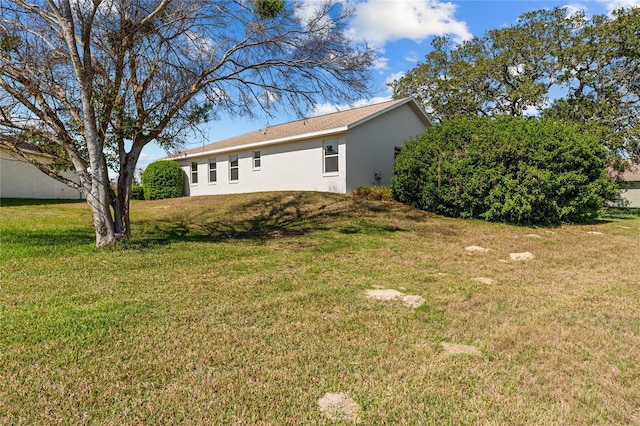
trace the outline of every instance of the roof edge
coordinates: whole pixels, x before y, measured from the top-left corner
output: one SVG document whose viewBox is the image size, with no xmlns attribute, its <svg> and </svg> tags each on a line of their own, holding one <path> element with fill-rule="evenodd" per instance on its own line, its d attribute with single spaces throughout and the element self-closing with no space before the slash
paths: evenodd
<svg viewBox="0 0 640 426">
<path fill-rule="evenodd" d="M 433 124 L 428 116 L 417 103 L 414 97 L 410 96 L 400 100 L 398 102 L 391 105 L 375 113 L 361 119 L 347 126 L 349 130 L 378 117 L 392 110 L 404 105 L 409 104 L 409 105 L 423 123 L 427 126 L 432 126 Z"/>
<path fill-rule="evenodd" d="M 196 158 L 216 154 L 222 154 L 230 152 L 242 151 L 265 146 L 270 146 L 287 143 L 306 140 L 324 136 L 334 135 L 344 133 L 349 129 L 348 126 L 343 126 L 336 128 L 330 129 L 291 136 L 283 138 L 273 139 L 230 147 L 215 149 L 194 153 L 184 155 L 180 153 L 166 157 L 163 159 L 174 160 Z"/>
</svg>

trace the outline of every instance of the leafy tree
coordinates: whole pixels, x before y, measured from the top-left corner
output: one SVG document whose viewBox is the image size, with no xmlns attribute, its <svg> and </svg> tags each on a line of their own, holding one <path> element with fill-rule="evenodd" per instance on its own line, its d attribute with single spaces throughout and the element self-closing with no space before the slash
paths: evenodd
<svg viewBox="0 0 640 426">
<path fill-rule="evenodd" d="M 583 132 L 578 125 L 555 120 L 503 116 L 496 118 L 484 117 L 468 118 L 460 117 L 446 120 L 426 130 L 424 134 L 407 144 L 396 158 L 392 183 L 393 196 L 400 201 L 418 208 L 454 217 L 475 218 L 519 224 L 552 224 L 564 222 L 584 222 L 596 217 L 599 209 L 616 196 L 615 185 L 606 178 L 607 151 L 594 136 Z"/>
<path fill-rule="evenodd" d="M 145 170 L 142 179 L 144 198 L 148 200 L 181 197 L 183 194 L 183 189 L 184 181 L 183 172 L 180 165 L 177 161 L 167 161 L 161 160 L 150 163 Z"/>
<path fill-rule="evenodd" d="M 501 115 L 520 116 L 537 111 L 557 119 L 571 120 L 583 124 L 592 131 L 597 127 L 601 139 L 614 154 L 640 157 L 640 12 L 640 8 L 620 9 L 611 16 L 598 15 L 588 18 L 582 13 L 569 15 L 564 7 L 530 12 L 521 16 L 516 24 L 503 28 L 492 30 L 481 38 L 477 37 L 453 47 L 448 37 L 436 37 L 433 42 L 433 49 L 422 62 L 400 79 L 391 84 L 396 98 L 413 94 L 436 119 L 443 119 L 458 116 L 494 116 Z M 564 93 L 562 97 L 551 102 L 551 93 Z"/>
<path fill-rule="evenodd" d="M 320 98 L 335 102 L 355 99 L 366 93 L 369 70 L 375 55 L 367 46 L 357 46 L 345 36 L 344 28 L 351 12 L 340 0 L 314 4 L 314 10 L 301 10 L 302 4 L 277 0 L 229 1 L 183 0 L 0 0 L 0 143 L 29 161 L 35 161 L 23 153 L 21 142 L 28 141 L 55 160 L 47 164 L 35 163 L 42 171 L 82 192 L 91 208 L 97 246 L 109 245 L 130 235 L 129 200 L 137 162 L 143 147 L 155 141 L 167 150 L 179 149 L 190 129 L 224 111 L 234 114 L 250 114 L 256 108 L 269 112 L 281 107 L 300 113 Z M 119 173 L 116 192 L 109 186 L 108 167 Z M 58 172 L 72 167 L 78 180 L 67 180 Z"/>
</svg>

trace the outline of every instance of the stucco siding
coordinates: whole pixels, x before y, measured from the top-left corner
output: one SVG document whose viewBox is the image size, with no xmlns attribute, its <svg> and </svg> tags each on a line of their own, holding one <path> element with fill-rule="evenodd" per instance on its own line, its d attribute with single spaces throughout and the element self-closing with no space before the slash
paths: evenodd
<svg viewBox="0 0 640 426">
<path fill-rule="evenodd" d="M 5 198 L 23 198 L 46 199 L 80 199 L 81 195 L 78 191 L 48 176 L 32 165 L 4 150 L 0 149 L 0 197 Z M 72 173 L 66 173 L 65 176 L 72 177 Z"/>
<path fill-rule="evenodd" d="M 632 182 L 627 182 L 623 184 L 620 193 L 621 200 L 622 202 L 618 204 L 625 207 L 640 207 L 640 181 L 634 181 Z"/>
<path fill-rule="evenodd" d="M 399 108 L 390 111 L 348 131 L 347 136 L 347 142 L 349 154 L 347 158 L 347 193 L 362 185 L 389 185 L 393 168 L 394 148 L 403 146 L 406 141 L 422 133 L 425 129 L 425 125 L 412 110 L 410 106 L 405 104 Z"/>
<path fill-rule="evenodd" d="M 339 145 L 338 162 L 338 173 L 323 174 L 323 139 L 319 139 L 261 147 L 249 150 L 228 151 L 180 161 L 185 175 L 185 195 L 205 195 L 290 190 L 332 192 L 344 193 L 346 189 L 345 173 L 346 165 L 346 149 L 344 137 L 338 136 Z M 238 155 L 238 178 L 236 182 L 230 181 L 230 155 Z M 215 157 L 217 182 L 209 183 L 209 161 Z M 193 185 L 191 177 L 191 161 L 198 162 L 198 183 Z M 260 168 L 253 168 L 253 151 L 260 151 Z"/>
</svg>

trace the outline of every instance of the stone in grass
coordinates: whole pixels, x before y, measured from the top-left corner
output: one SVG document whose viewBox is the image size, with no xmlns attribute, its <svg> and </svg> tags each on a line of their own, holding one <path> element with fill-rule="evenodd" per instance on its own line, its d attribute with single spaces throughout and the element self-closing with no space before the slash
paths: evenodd
<svg viewBox="0 0 640 426">
<path fill-rule="evenodd" d="M 589 231 L 586 233 L 593 235 L 605 235 L 601 232 L 597 231 Z"/>
<path fill-rule="evenodd" d="M 485 253 L 489 251 L 488 249 L 480 246 L 467 246 L 469 247 L 465 247 L 465 251 L 466 251 L 469 253 Z"/>
<path fill-rule="evenodd" d="M 359 422 L 358 412 L 361 407 L 354 400 L 344 393 L 326 393 L 318 399 L 317 404 L 320 411 L 327 418 L 334 421 L 350 421 L 355 423 Z"/>
<path fill-rule="evenodd" d="M 452 343 L 442 342 L 441 344 L 445 354 L 449 356 L 461 355 L 482 356 L 481 351 L 477 348 L 473 346 Z"/>
<path fill-rule="evenodd" d="M 536 234 L 526 234 L 525 237 L 529 238 L 538 239 L 543 238 L 540 235 Z"/>
<path fill-rule="evenodd" d="M 426 302 L 421 296 L 415 295 L 407 295 L 403 293 L 393 289 L 375 289 L 373 290 L 367 290 L 366 293 L 367 298 L 378 300 L 385 301 L 401 300 L 405 305 L 412 308 L 416 308 L 420 306 Z"/>
<path fill-rule="evenodd" d="M 486 277 L 474 277 L 476 278 L 472 278 L 472 281 L 482 284 L 491 285 L 496 284 L 496 280 Z"/>
<path fill-rule="evenodd" d="M 411 308 L 417 308 L 424 304 L 425 302 L 424 298 L 418 295 L 406 295 L 402 297 L 402 299 L 403 303 L 407 306 Z"/>
<path fill-rule="evenodd" d="M 509 254 L 510 260 L 515 261 L 524 261 L 534 259 L 535 257 L 532 253 L 528 252 L 524 252 L 520 253 L 511 253 Z"/>
</svg>

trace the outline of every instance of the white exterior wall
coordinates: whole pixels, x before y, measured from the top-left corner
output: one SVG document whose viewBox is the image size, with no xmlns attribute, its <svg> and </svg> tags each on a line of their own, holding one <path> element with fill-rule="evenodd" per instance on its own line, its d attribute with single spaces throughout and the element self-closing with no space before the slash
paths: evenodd
<svg viewBox="0 0 640 426">
<path fill-rule="evenodd" d="M 426 126 L 416 115 L 408 104 L 407 104 L 388 112 L 348 131 L 347 141 L 350 153 L 347 157 L 347 192 L 351 192 L 358 187 L 364 185 L 389 185 L 393 169 L 394 155 L 394 148 L 403 146 L 406 141 L 424 132 Z M 381 177 L 377 182 L 375 178 L 376 173 Z"/>
<path fill-rule="evenodd" d="M 636 181 L 627 182 L 620 191 L 620 195 L 622 200 L 621 206 L 626 207 L 640 207 L 640 182 Z"/>
<path fill-rule="evenodd" d="M 196 158 L 179 160 L 185 175 L 185 195 L 204 195 L 242 193 L 286 190 L 346 193 L 346 148 L 344 134 L 324 138 L 246 149 L 213 154 Z M 339 153 L 338 160 L 338 173 L 323 174 L 323 140 L 338 138 Z M 233 154 L 239 154 L 239 178 L 237 182 L 229 182 L 229 156 Z M 216 158 L 217 166 L 217 183 L 208 183 L 210 158 Z M 191 184 L 191 161 L 198 161 L 198 184 Z M 261 165 L 259 169 L 253 169 L 253 151 L 261 151 Z"/>
<path fill-rule="evenodd" d="M 80 192 L 48 176 L 31 164 L 21 159 L 14 156 L 5 150 L 0 149 L 0 197 L 5 198 L 61 199 L 78 199 L 82 198 Z M 71 177 L 72 173 L 62 174 Z"/>
</svg>

